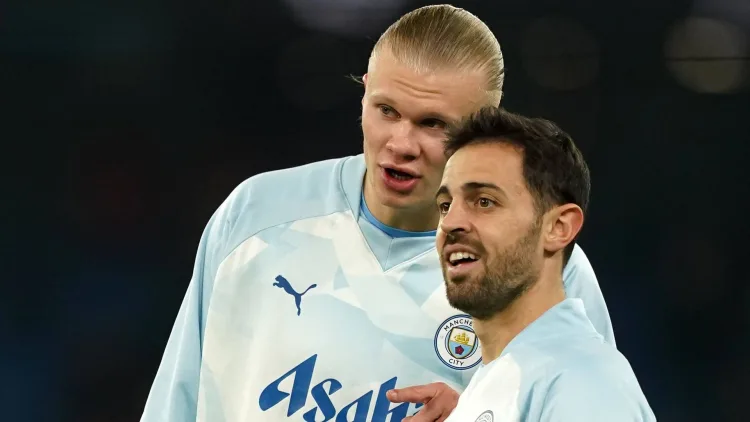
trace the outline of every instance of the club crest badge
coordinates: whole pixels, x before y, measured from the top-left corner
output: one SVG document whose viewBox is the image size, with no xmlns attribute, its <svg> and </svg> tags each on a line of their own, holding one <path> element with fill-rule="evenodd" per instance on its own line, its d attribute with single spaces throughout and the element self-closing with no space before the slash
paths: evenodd
<svg viewBox="0 0 750 422">
<path fill-rule="evenodd" d="M 484 412 L 474 421 L 477 422 L 493 422 L 494 420 L 494 416 L 492 410 L 488 410 Z"/>
<path fill-rule="evenodd" d="M 435 335 L 434 342 L 435 351 L 440 360 L 450 368 L 458 370 L 465 370 L 475 367 L 481 360 L 481 356 L 479 342 L 473 328 L 473 321 L 469 315 L 456 315 L 445 320 L 439 327 Z"/>
</svg>

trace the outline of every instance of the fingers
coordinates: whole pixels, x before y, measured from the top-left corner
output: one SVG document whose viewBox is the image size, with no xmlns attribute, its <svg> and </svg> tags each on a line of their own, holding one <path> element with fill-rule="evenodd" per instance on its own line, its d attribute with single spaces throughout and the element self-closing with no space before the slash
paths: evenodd
<svg viewBox="0 0 750 422">
<path fill-rule="evenodd" d="M 441 382 L 434 382 L 431 384 L 417 385 L 410 387 L 402 388 L 398 388 L 388 391 L 385 396 L 393 403 L 426 403 L 436 396 L 443 390 L 447 389 L 453 391 L 449 386 Z"/>
<path fill-rule="evenodd" d="M 438 383 L 423 385 L 391 390 L 386 393 L 388 400 L 394 403 L 401 403 L 405 402 L 414 403 L 425 403 L 435 396 L 438 390 L 437 385 Z"/>
<path fill-rule="evenodd" d="M 406 418 L 401 422 L 444 422 L 456 406 L 458 394 L 444 383 L 434 383 L 425 385 L 409 387 L 390 391 L 386 393 L 389 400 L 395 403 L 407 402 L 414 403 L 422 403 L 423 405 L 416 414 Z"/>
</svg>

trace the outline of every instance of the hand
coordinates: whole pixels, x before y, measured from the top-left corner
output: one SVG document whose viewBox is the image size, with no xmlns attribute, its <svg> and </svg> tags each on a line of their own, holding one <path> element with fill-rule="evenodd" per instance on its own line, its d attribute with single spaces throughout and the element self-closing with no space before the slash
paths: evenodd
<svg viewBox="0 0 750 422">
<path fill-rule="evenodd" d="M 386 393 L 386 397 L 393 403 L 402 403 L 406 402 L 424 404 L 414 416 L 404 418 L 402 422 L 444 422 L 456 406 L 458 401 L 459 394 L 447 385 L 441 382 L 440 382 L 391 390 Z"/>
</svg>

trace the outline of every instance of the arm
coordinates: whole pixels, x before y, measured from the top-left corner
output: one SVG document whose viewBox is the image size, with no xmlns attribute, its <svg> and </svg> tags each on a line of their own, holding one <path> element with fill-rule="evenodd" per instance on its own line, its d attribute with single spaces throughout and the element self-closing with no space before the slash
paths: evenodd
<svg viewBox="0 0 750 422">
<path fill-rule="evenodd" d="M 201 238 L 194 266 L 192 277 L 180 308 L 147 400 L 141 422 L 192 422 L 196 420 L 197 399 L 201 362 L 201 356 L 206 313 L 210 299 L 216 267 L 220 258 L 222 225 L 220 208 L 209 222 Z"/>
<path fill-rule="evenodd" d="M 616 345 L 611 320 L 601 289 L 591 264 L 581 248 L 576 244 L 569 261 L 563 272 L 563 279 L 566 295 L 569 297 L 582 299 L 587 315 L 591 321 L 598 333 L 602 335 L 605 341 L 615 347 Z"/>
</svg>

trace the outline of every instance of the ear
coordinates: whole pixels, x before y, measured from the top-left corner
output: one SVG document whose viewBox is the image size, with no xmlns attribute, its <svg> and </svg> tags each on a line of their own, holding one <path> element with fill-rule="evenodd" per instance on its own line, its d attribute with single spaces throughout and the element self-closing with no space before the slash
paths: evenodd
<svg viewBox="0 0 750 422">
<path fill-rule="evenodd" d="M 365 94 L 367 89 L 368 74 L 366 73 L 361 77 L 362 83 L 365 89 Z M 365 95 L 363 92 L 363 95 L 361 99 L 361 103 L 364 108 L 365 97 Z"/>
<path fill-rule="evenodd" d="M 553 208 L 547 212 L 545 218 L 545 230 L 543 234 L 544 250 L 550 253 L 555 253 L 562 250 L 574 240 L 581 230 L 584 220 L 583 210 L 578 206 L 574 204 L 566 204 Z"/>
</svg>

